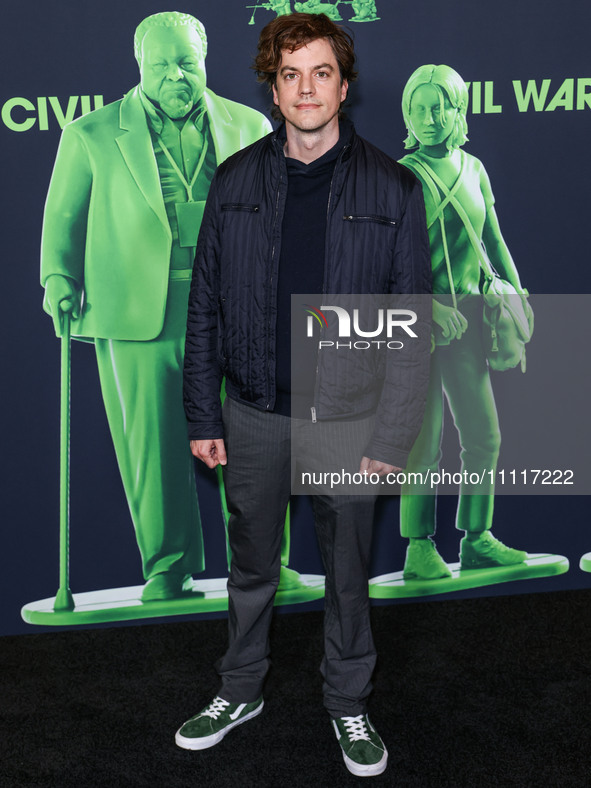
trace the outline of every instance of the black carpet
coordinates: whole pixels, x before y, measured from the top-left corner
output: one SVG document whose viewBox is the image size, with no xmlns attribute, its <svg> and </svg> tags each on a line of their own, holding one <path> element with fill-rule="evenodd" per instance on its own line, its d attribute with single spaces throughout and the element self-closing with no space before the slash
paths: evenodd
<svg viewBox="0 0 591 788">
<path fill-rule="evenodd" d="M 219 746 L 198 753 L 179 750 L 174 743 L 174 731 L 215 695 L 218 681 L 211 665 L 224 649 L 226 621 L 206 621 L 65 632 L 0 638 L 0 787 L 77 788 L 104 786 L 111 788 L 326 787 L 364 784 L 347 772 L 322 704 L 318 666 L 321 655 L 321 613 L 276 615 L 273 636 L 274 666 L 266 688 L 264 713 L 231 733 Z M 386 742 L 391 757 L 385 774 L 364 783 L 387 786 L 475 788 L 500 786 L 591 787 L 591 626 L 591 591 L 568 591 L 557 593 L 378 607 L 373 610 L 374 635 L 380 656 L 370 716 Z"/>
</svg>

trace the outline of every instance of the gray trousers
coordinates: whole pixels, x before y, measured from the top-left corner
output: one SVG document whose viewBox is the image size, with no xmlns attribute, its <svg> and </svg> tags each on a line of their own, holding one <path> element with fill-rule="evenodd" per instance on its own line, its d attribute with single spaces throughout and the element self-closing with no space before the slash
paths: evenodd
<svg viewBox="0 0 591 788">
<path fill-rule="evenodd" d="M 215 664 L 222 681 L 219 695 L 232 703 L 252 702 L 260 696 L 270 663 L 269 633 L 275 593 L 279 582 L 281 559 L 281 539 L 290 492 L 292 465 L 292 445 L 299 464 L 305 468 L 311 444 L 318 445 L 320 431 L 333 428 L 327 423 L 293 422 L 289 417 L 260 411 L 227 398 L 224 404 L 224 425 L 228 462 L 224 469 L 224 483 L 230 517 L 228 531 L 232 559 L 228 584 L 229 608 L 229 647 L 223 658 Z M 326 576 L 324 635 L 324 656 L 321 666 L 325 707 L 333 717 L 352 716 L 365 713 L 376 656 L 369 620 L 368 569 L 372 532 L 375 495 L 314 495 L 312 499 L 317 536 Z M 364 447 L 369 439 L 373 425 L 372 418 L 339 425 L 352 473 L 358 470 Z"/>
</svg>

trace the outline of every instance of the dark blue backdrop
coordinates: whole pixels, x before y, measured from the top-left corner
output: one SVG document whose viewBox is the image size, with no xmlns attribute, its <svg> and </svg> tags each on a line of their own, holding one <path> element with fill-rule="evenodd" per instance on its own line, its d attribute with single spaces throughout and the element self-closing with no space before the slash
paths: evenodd
<svg viewBox="0 0 591 788">
<path fill-rule="evenodd" d="M 577 79 L 589 81 L 588 34 L 591 11 L 577 0 L 564 0 L 559 6 L 548 0 L 498 0 L 494 3 L 376 0 L 380 21 L 350 25 L 356 40 L 361 78 L 351 91 L 349 114 L 361 133 L 396 158 L 401 158 L 405 134 L 399 102 L 405 81 L 416 67 L 429 62 L 450 64 L 468 81 L 493 84 L 492 102 L 503 111 L 470 113 L 468 151 L 483 159 L 492 181 L 501 227 L 525 284 L 532 292 L 583 293 L 589 291 L 588 248 L 590 106 L 577 109 Z M 57 587 L 59 348 L 48 317 L 42 312 L 38 265 L 42 209 L 61 129 L 47 97 L 57 97 L 65 110 L 70 96 L 104 96 L 104 103 L 115 100 L 139 80 L 131 42 L 136 24 L 147 14 L 169 9 L 162 2 L 102 0 L 98 3 L 63 0 L 57 3 L 35 0 L 4 8 L 1 34 L 3 120 L 0 124 L 2 162 L 2 243 L 5 284 L 1 296 L 3 373 L 2 406 L 3 557 L 0 584 L 0 634 L 37 631 L 19 619 L 22 604 L 54 594 Z M 107 427 L 92 347 L 76 343 L 73 350 L 72 434 L 72 587 L 75 591 L 142 583 L 139 557 Z M 568 556 L 572 570 L 564 576 L 464 592 L 463 596 L 591 586 L 591 576 L 578 570 L 579 556 L 591 550 L 586 498 L 497 497 L 494 534 L 532 552 L 554 552 Z M 200 17 L 209 35 L 208 84 L 217 93 L 267 112 L 270 100 L 249 69 L 259 32 L 272 13 L 261 9 L 249 26 L 251 0 L 200 0 L 178 8 Z M 405 547 L 398 534 L 397 499 L 380 501 L 373 574 L 395 571 L 403 566 Z M 207 577 L 225 574 L 225 550 L 222 523 L 212 478 L 201 472 L 199 482 L 206 532 Z M 551 80 L 546 105 L 566 79 L 574 79 L 574 109 L 562 106 L 552 111 L 519 111 L 512 82 L 534 80 L 539 88 L 543 79 Z M 309 502 L 302 498 L 294 503 L 291 565 L 303 572 L 321 571 L 312 531 Z M 441 530 L 437 544 L 446 560 L 456 561 L 458 536 L 449 525 L 455 501 L 443 498 L 440 503 L 447 527 Z M 14 130 L 28 118 L 36 119 L 29 130 Z M 47 125 L 38 116 L 45 103 L 48 107 Z M 353 14 L 348 5 L 340 6 L 345 20 Z"/>
</svg>

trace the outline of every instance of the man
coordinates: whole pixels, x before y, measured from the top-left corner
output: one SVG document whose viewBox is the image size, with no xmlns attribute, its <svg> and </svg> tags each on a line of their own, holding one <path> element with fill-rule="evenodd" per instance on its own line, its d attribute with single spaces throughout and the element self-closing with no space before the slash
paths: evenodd
<svg viewBox="0 0 591 788">
<path fill-rule="evenodd" d="M 157 13 L 140 22 L 133 42 L 142 80 L 124 98 L 72 122 L 64 128 L 46 204 L 42 248 L 42 283 L 46 288 L 44 307 L 53 317 L 57 335 L 62 333 L 63 313 L 71 312 L 73 335 L 94 340 L 104 402 L 141 555 L 144 577 L 143 602 L 173 598 L 192 588 L 192 575 L 203 570 L 203 544 L 191 454 L 186 445 L 186 427 L 182 405 L 182 370 L 188 294 L 197 236 L 209 187 L 216 166 L 227 157 L 267 133 L 271 126 L 261 113 L 218 96 L 206 88 L 205 56 L 208 43 L 202 23 L 186 13 Z"/>
<path fill-rule="evenodd" d="M 229 649 L 217 665 L 222 687 L 212 703 L 181 727 L 176 736 L 178 746 L 199 750 L 218 743 L 229 730 L 262 712 L 262 686 L 269 666 L 269 625 L 279 576 L 281 527 L 290 492 L 291 451 L 306 465 L 306 448 L 332 429 L 334 415 L 342 416 L 336 441 L 351 447 L 350 468 L 383 475 L 402 467 L 420 427 L 428 376 L 428 362 L 411 368 L 403 392 L 390 385 L 374 387 L 379 399 L 343 403 L 328 397 L 320 369 L 311 406 L 300 411 L 286 366 L 289 344 L 283 330 L 292 292 L 373 294 L 378 286 L 391 293 L 429 293 L 430 259 L 421 186 L 412 174 L 358 136 L 350 123 L 338 117 L 355 72 L 352 39 L 325 15 L 295 14 L 276 18 L 262 30 L 255 67 L 260 79 L 271 85 L 274 103 L 284 121 L 278 130 L 231 158 L 218 169 L 209 194 L 199 241 L 189 304 L 185 366 L 185 402 L 192 452 L 210 467 L 222 464 L 230 518 L 229 535 L 233 559 L 229 579 Z M 325 653 L 322 665 L 324 700 L 348 770 L 360 776 L 379 774 L 386 768 L 387 750 L 366 715 L 376 654 L 370 630 L 367 574 L 375 497 L 353 494 L 312 496 L 316 527 L 326 574 Z M 219 402 L 219 384 L 225 374 L 227 396 L 222 414 Z"/>
</svg>

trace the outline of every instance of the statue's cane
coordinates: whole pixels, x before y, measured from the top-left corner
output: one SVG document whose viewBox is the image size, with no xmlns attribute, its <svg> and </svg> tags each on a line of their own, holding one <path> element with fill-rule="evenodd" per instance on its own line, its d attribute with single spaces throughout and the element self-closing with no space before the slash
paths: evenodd
<svg viewBox="0 0 591 788">
<path fill-rule="evenodd" d="M 59 588 L 55 597 L 54 610 L 73 610 L 75 606 L 73 598 L 69 585 L 69 511 L 70 497 L 69 493 L 70 479 L 70 382 L 71 360 L 70 323 L 70 312 L 63 312 L 63 332 L 61 338 L 60 410 L 60 571 Z"/>
</svg>

